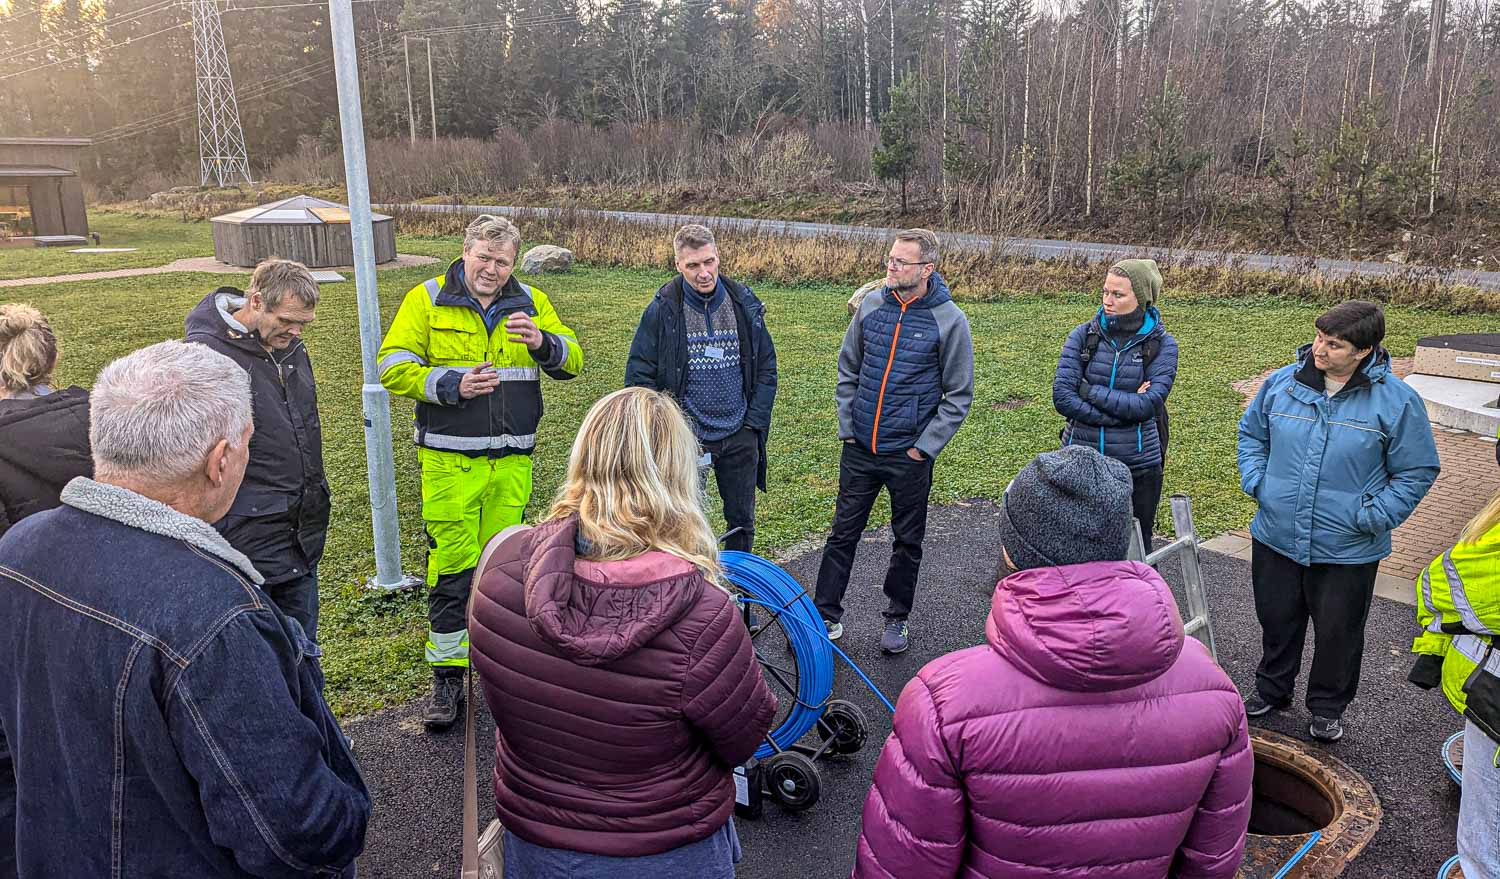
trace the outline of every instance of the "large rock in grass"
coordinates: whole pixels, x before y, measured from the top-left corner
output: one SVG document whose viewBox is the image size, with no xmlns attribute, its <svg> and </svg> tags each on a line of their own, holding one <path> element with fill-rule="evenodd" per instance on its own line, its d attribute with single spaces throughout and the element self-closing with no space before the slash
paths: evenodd
<svg viewBox="0 0 1500 879">
<path fill-rule="evenodd" d="M 526 274 L 536 274 L 568 271 L 575 262 L 575 256 L 569 249 L 551 245 L 539 245 L 528 250 L 521 260 L 521 271 Z"/>
<path fill-rule="evenodd" d="M 857 289 L 853 294 L 848 301 L 848 311 L 851 318 L 856 314 L 862 301 L 869 293 L 880 290 L 884 285 L 884 277 L 876 280 L 868 282 Z"/>
</svg>

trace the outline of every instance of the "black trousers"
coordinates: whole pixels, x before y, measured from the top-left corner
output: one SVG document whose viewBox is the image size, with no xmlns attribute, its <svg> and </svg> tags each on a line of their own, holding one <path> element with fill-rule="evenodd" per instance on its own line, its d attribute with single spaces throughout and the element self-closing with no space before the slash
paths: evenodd
<svg viewBox="0 0 1500 879">
<path fill-rule="evenodd" d="M 317 643 L 317 630 L 319 611 L 319 600 L 317 570 L 315 566 L 310 572 L 293 580 L 265 586 L 264 591 L 285 615 L 297 620 L 309 640 Z"/>
<path fill-rule="evenodd" d="M 1131 470 L 1133 486 L 1132 495 L 1132 504 L 1133 516 L 1140 521 L 1142 538 L 1147 552 L 1151 550 L 1151 540 L 1154 524 L 1162 495 L 1164 471 L 1160 466 L 1149 470 L 1139 471 Z"/>
<path fill-rule="evenodd" d="M 700 442 L 701 449 L 711 456 L 711 465 L 722 501 L 725 520 L 728 530 L 740 529 L 725 540 L 723 549 L 750 552 L 753 546 L 756 493 L 759 463 L 759 448 L 758 437 L 752 428 L 742 427 L 737 432 L 721 440 Z"/>
<path fill-rule="evenodd" d="M 1359 681 L 1366 626 L 1379 562 L 1351 565 L 1327 564 L 1301 565 L 1256 540 L 1252 546 L 1252 580 L 1257 617 L 1262 629 L 1263 656 L 1255 676 L 1260 697 L 1273 705 L 1290 700 L 1300 668 L 1307 623 L 1311 620 L 1314 630 L 1314 654 L 1307 687 L 1306 706 L 1315 715 L 1338 718 L 1354 698 Z"/>
<path fill-rule="evenodd" d="M 914 461 L 903 452 L 875 455 L 852 443 L 844 443 L 841 453 L 838 497 L 831 532 L 826 543 L 816 586 L 816 604 L 823 618 L 837 623 L 843 616 L 842 600 L 846 591 L 854 556 L 874 503 L 883 487 L 889 491 L 892 509 L 893 551 L 883 587 L 889 603 L 884 615 L 887 619 L 906 619 L 911 611 L 921 562 L 933 468 L 933 460 Z"/>
</svg>

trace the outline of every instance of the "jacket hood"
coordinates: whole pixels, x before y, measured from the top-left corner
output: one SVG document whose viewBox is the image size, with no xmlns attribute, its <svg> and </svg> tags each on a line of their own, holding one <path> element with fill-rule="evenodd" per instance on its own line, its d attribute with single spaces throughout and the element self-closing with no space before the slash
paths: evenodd
<svg viewBox="0 0 1500 879">
<path fill-rule="evenodd" d="M 573 517 L 539 525 L 526 535 L 530 540 L 524 572 L 524 605 L 533 633 L 582 665 L 602 665 L 634 652 L 683 617 L 693 607 L 706 584 L 694 565 L 664 552 L 648 552 L 628 560 L 599 562 L 577 559 L 576 546 L 578 519 Z"/>
<path fill-rule="evenodd" d="M 933 308 L 952 300 L 951 290 L 939 272 L 935 271 L 929 278 L 929 286 L 927 292 L 923 296 L 911 303 L 908 307 Z M 894 293 L 889 287 L 881 287 L 881 293 L 890 301 L 900 306 Z"/>
<path fill-rule="evenodd" d="M 1113 691 L 1138 686 L 1159 677 L 1174 665 L 1183 647 L 1183 625 L 1169 587 L 1153 569 L 1139 562 L 1121 561 L 1029 569 L 1008 576 L 997 585 L 986 630 L 989 646 L 1033 679 L 1063 690 L 1085 692 Z"/>
<path fill-rule="evenodd" d="M 22 471 L 30 472 L 49 484 L 63 485 L 80 472 L 93 472 L 87 441 L 89 425 L 89 395 L 84 389 L 76 386 L 25 400 L 11 399 L 0 401 L 0 429 L 5 439 L 0 445 L 0 460 Z"/>
<path fill-rule="evenodd" d="M 1164 335 L 1166 331 L 1159 310 L 1154 306 L 1148 306 L 1144 311 L 1144 319 L 1141 327 L 1135 335 L 1142 338 Z M 1102 306 L 1097 308 L 1091 324 L 1095 332 L 1102 336 L 1108 334 L 1108 318 Z"/>
<path fill-rule="evenodd" d="M 718 280 L 723 284 L 728 298 L 748 311 L 763 310 L 764 306 L 750 287 L 737 281 L 721 273 Z M 685 280 L 680 273 L 660 286 L 654 297 L 676 308 L 681 306 L 683 302 Z"/>
<path fill-rule="evenodd" d="M 210 292 L 188 315 L 185 322 L 185 336 L 205 335 L 215 338 L 252 344 L 259 349 L 260 344 L 256 335 L 234 318 L 232 313 L 244 304 L 245 292 L 237 288 L 225 286 Z"/>
</svg>

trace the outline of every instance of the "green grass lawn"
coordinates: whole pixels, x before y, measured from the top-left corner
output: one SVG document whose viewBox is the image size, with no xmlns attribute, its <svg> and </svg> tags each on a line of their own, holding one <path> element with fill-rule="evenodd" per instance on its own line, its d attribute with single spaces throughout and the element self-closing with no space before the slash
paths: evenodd
<svg viewBox="0 0 1500 879">
<path fill-rule="evenodd" d="M 336 499 L 327 554 L 322 564 L 323 606 L 320 628 L 325 648 L 329 698 L 340 713 L 360 713 L 419 695 L 428 677 L 421 659 L 426 605 L 421 591 L 373 596 L 360 588 L 373 569 L 360 398 L 361 371 L 354 285 L 328 285 L 307 342 L 318 377 L 325 437 L 325 460 Z M 1234 450 L 1242 399 L 1229 383 L 1288 362 L 1296 346 L 1309 338 L 1318 309 L 1285 302 L 1175 304 L 1168 292 L 1164 318 L 1181 345 L 1181 368 L 1169 405 L 1173 427 L 1165 490 L 1192 495 L 1199 531 L 1209 535 L 1247 524 L 1253 504 L 1239 492 Z M 1013 474 L 1034 454 L 1055 447 L 1061 421 L 1051 408 L 1050 383 L 1058 351 L 1067 330 L 1093 313 L 1093 296 L 1062 294 L 1052 297 L 965 304 L 976 342 L 976 397 L 970 418 L 937 463 L 933 502 L 999 496 Z M 780 360 L 781 383 L 770 440 L 770 494 L 759 499 L 757 551 L 772 555 L 828 528 L 836 492 L 838 445 L 833 397 L 837 353 L 847 322 L 845 288 L 759 286 Z M 590 403 L 620 386 L 628 345 L 642 309 L 666 275 L 660 271 L 583 269 L 539 281 L 585 348 L 584 374 L 572 382 L 543 381 L 547 408 L 539 439 L 531 518 L 543 513 L 562 475 L 573 433 Z M 243 283 L 243 277 L 173 274 L 82 283 L 45 285 L 6 291 L 49 314 L 64 349 L 59 381 L 88 385 L 105 362 L 137 347 L 181 334 L 183 317 L 207 291 L 222 283 Z M 420 574 L 424 561 L 418 466 L 409 437 L 411 401 L 397 400 L 393 416 L 403 558 L 407 570 Z M 1491 329 L 1495 318 L 1395 309 L 1387 313 L 1392 351 L 1409 355 L 1418 336 Z M 388 324 L 404 291 L 437 272 L 427 267 L 379 272 L 383 318 Z M 202 235 L 204 226 L 157 221 L 140 232 L 170 251 L 174 235 Z M 400 251 L 446 256 L 458 253 L 458 240 L 401 238 Z M 47 264 L 31 273 L 55 274 L 66 269 Z M 882 503 L 871 522 L 885 521 L 889 511 Z M 206 252 L 206 237 L 199 237 L 195 253 Z"/>
<path fill-rule="evenodd" d="M 212 236 L 210 223 L 198 220 L 183 221 L 156 217 L 142 217 L 121 213 L 94 211 L 89 214 L 90 230 L 100 234 L 100 247 L 134 247 L 136 251 L 128 253 L 68 253 L 69 248 L 0 248 L 0 280 L 158 266 L 180 258 L 212 254 Z"/>
</svg>

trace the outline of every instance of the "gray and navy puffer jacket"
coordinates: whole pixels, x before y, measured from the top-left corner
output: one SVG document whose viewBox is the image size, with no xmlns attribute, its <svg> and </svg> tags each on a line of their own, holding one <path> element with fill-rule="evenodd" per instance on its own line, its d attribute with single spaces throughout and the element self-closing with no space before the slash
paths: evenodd
<svg viewBox="0 0 1500 879">
<path fill-rule="evenodd" d="M 1062 435 L 1063 445 L 1087 445 L 1139 472 L 1162 466 L 1163 451 L 1155 416 L 1163 409 L 1175 379 L 1179 349 L 1173 336 L 1165 331 L 1158 310 L 1149 307 L 1140 331 L 1123 343 L 1110 336 L 1102 308 L 1090 322 L 1075 327 L 1064 344 L 1055 375 L 1053 390 L 1054 408 L 1069 421 Z M 1088 350 L 1090 332 L 1097 335 L 1098 345 L 1091 355 Z M 1151 386 L 1144 394 L 1136 390 L 1149 379 Z"/>
<path fill-rule="evenodd" d="M 893 291 L 885 288 L 864 298 L 847 331 L 839 357 L 837 395 L 840 440 L 854 439 L 860 446 L 876 454 L 896 454 L 914 448 L 932 460 L 951 439 L 968 414 L 973 394 L 973 359 L 971 334 L 966 316 L 953 301 L 945 281 L 934 272 L 925 295 L 904 304 Z"/>
</svg>

